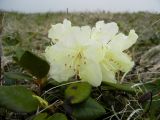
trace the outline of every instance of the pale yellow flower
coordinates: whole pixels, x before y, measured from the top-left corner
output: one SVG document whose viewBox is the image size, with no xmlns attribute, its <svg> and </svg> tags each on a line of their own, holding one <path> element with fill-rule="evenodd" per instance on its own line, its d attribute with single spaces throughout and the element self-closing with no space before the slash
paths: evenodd
<svg viewBox="0 0 160 120">
<path fill-rule="evenodd" d="M 45 51 L 45 56 L 50 64 L 50 71 L 49 73 L 50 77 L 54 79 L 59 82 L 66 81 L 71 77 L 75 76 L 79 76 L 81 80 L 89 83 L 94 86 L 99 86 L 102 81 L 106 81 L 116 83 L 117 81 L 115 77 L 115 73 L 119 71 L 126 72 L 130 71 L 134 64 L 130 57 L 125 53 L 123 51 L 127 49 L 133 45 L 136 41 L 138 37 L 134 30 L 131 30 L 128 36 L 118 32 L 118 28 L 117 24 L 113 22 L 106 24 L 102 21 L 97 21 L 96 26 L 91 29 L 89 26 L 84 26 L 80 27 L 76 26 L 72 26 L 70 21 L 64 19 L 63 24 L 59 24 L 53 25 L 49 32 L 49 38 L 51 38 L 54 45 L 47 47 Z"/>
<path fill-rule="evenodd" d="M 66 81 L 71 77 L 75 75 L 79 76 L 82 81 L 86 81 L 93 85 L 94 86 L 98 86 L 101 84 L 102 78 L 101 69 L 99 63 L 103 58 L 104 57 L 103 48 L 101 43 L 96 41 L 92 41 L 90 38 L 91 30 L 90 26 L 76 27 L 75 26 L 70 28 L 71 32 L 70 37 L 69 37 L 65 40 L 61 39 L 57 41 L 55 45 L 50 46 L 46 48 L 45 53 L 46 58 L 50 64 L 50 71 L 49 73 L 52 78 L 59 82 Z"/>
<path fill-rule="evenodd" d="M 128 36 L 123 35 L 125 34 L 120 33 L 113 37 L 106 45 L 107 48 L 105 57 L 104 58 L 101 62 L 101 68 L 103 76 L 103 81 L 113 82 L 114 83 L 118 81 L 115 78 L 115 73 L 119 71 L 126 72 L 126 73 L 130 71 L 134 65 L 134 63 L 129 56 L 125 53 L 123 51 L 127 49 L 133 45 L 136 41 L 138 37 L 134 30 L 131 30 Z"/>
</svg>

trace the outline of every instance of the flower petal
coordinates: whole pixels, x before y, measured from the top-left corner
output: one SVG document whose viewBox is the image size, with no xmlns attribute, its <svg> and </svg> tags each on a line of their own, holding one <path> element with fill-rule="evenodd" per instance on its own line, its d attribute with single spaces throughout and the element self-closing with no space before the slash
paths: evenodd
<svg viewBox="0 0 160 120">
<path fill-rule="evenodd" d="M 117 24 L 113 22 L 105 24 L 104 21 L 99 21 L 96 23 L 96 27 L 93 27 L 91 37 L 93 40 L 98 40 L 104 43 L 108 43 L 113 36 L 118 32 L 118 28 Z"/>
<path fill-rule="evenodd" d="M 59 82 L 66 81 L 71 77 L 74 76 L 75 72 L 73 69 L 73 67 L 69 67 L 72 65 L 70 64 L 72 60 L 71 57 L 66 56 L 71 52 L 72 51 L 70 51 L 64 47 L 60 48 L 62 47 L 56 46 L 60 44 L 57 44 L 46 48 L 45 52 L 45 56 L 47 60 L 50 64 L 50 71 L 49 73 L 50 77 L 54 79 Z M 66 51 L 68 54 L 65 54 Z"/>
<path fill-rule="evenodd" d="M 94 61 L 99 62 L 104 58 L 106 50 L 106 47 L 102 44 L 99 42 L 95 41 L 91 41 L 87 49 L 86 48 L 86 52 L 84 53 L 86 58 Z"/>
<path fill-rule="evenodd" d="M 80 37 L 84 37 L 85 41 L 88 40 L 92 39 L 90 38 L 91 36 L 91 30 L 90 26 L 82 26 L 81 29 L 81 36 L 79 34 L 79 38 Z"/>
<path fill-rule="evenodd" d="M 107 54 L 107 58 L 110 60 L 110 64 L 114 67 L 115 71 L 122 70 L 120 71 L 126 72 L 130 71 L 133 66 L 134 66 L 134 62 L 130 60 L 132 59 L 126 54 L 120 51 L 114 51 L 108 50 Z"/>
<path fill-rule="evenodd" d="M 74 72 L 72 69 L 66 69 L 66 66 L 65 68 L 63 64 L 59 64 L 55 63 L 57 64 L 53 63 L 55 64 L 50 64 L 50 66 L 49 77 L 52 78 L 58 82 L 61 82 L 66 81 L 70 78 L 74 76 L 75 73 Z"/>
<path fill-rule="evenodd" d="M 123 51 L 127 49 L 133 45 L 136 41 L 138 37 L 134 30 L 131 30 L 129 34 L 129 36 L 125 36 L 124 34 L 120 33 L 113 38 L 108 44 L 109 47 L 119 51 Z"/>
<path fill-rule="evenodd" d="M 102 81 L 102 75 L 99 64 L 94 62 L 90 60 L 85 63 L 87 64 L 81 65 L 81 66 L 79 70 L 79 75 L 82 81 L 85 81 L 96 87 L 100 85 Z"/>
<path fill-rule="evenodd" d="M 66 28 L 70 28 L 71 26 L 71 22 L 69 20 L 65 19 L 64 18 L 63 24 Z"/>
<path fill-rule="evenodd" d="M 104 64 L 101 64 L 102 77 L 102 81 L 111 82 L 112 83 L 116 83 L 117 81 L 115 78 L 115 73 L 109 69 L 107 68 L 106 67 Z"/>
<path fill-rule="evenodd" d="M 63 22 L 63 24 L 59 23 L 60 24 L 52 25 L 52 26 L 48 33 L 48 37 L 51 38 L 53 43 L 55 43 L 60 40 L 64 39 L 70 34 L 71 30 L 71 22 L 69 20 L 65 19 Z"/>
</svg>

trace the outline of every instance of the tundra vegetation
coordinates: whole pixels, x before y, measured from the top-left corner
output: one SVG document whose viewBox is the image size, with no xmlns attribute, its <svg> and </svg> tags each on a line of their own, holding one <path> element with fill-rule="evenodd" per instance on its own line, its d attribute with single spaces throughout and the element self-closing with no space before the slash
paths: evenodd
<svg viewBox="0 0 160 120">
<path fill-rule="evenodd" d="M 160 14 L 156 13 L 141 12 L 137 13 L 112 13 L 98 12 L 92 13 L 88 12 L 80 13 L 67 13 L 63 12 L 38 14 L 25 14 L 13 12 L 0 12 L 0 39 L 2 44 L 0 54 L 1 52 L 1 58 L 0 103 L 0 119 L 19 120 L 99 120 L 133 120 L 131 119 L 145 120 L 149 119 L 154 120 L 160 119 Z M 48 37 L 48 32 L 51 28 L 51 25 L 54 25 L 58 23 L 63 23 L 64 18 L 72 21 L 72 26 L 83 26 L 87 25 L 91 27 L 94 27 L 97 21 L 103 20 L 105 23 L 116 22 L 120 31 L 126 35 L 128 35 L 130 30 L 133 28 L 138 36 L 138 38 L 134 45 L 128 49 L 124 49 L 125 54 L 131 57 L 135 64 L 132 69 L 128 72 L 128 69 L 116 71 L 115 76 L 117 82 L 110 82 L 111 79 L 99 83 L 95 83 L 88 81 L 83 81 L 79 80 L 90 74 L 87 70 L 87 75 L 84 73 L 79 75 L 75 74 L 66 81 L 66 80 L 59 82 L 61 77 L 51 77 L 50 69 L 56 70 L 56 65 L 51 64 L 50 60 L 47 60 L 51 53 L 45 55 L 46 49 L 49 46 L 58 44 L 51 39 L 53 36 Z M 58 65 L 60 60 L 63 62 L 69 60 L 62 57 L 68 49 L 62 48 L 63 52 L 58 52 L 53 54 L 53 58 L 57 59 Z M 99 56 L 96 51 L 91 54 Z M 95 78 L 98 73 L 94 73 L 92 77 Z M 122 42 L 118 43 L 118 40 L 113 46 L 117 44 L 122 44 Z M 96 64 L 95 61 L 92 68 L 95 68 Z M 68 71 L 61 73 L 64 75 Z M 80 40 L 83 36 L 79 36 Z M 84 40 L 82 44 L 86 43 Z M 60 39 L 66 39 L 64 37 Z M 121 54 L 116 55 L 120 56 Z"/>
</svg>

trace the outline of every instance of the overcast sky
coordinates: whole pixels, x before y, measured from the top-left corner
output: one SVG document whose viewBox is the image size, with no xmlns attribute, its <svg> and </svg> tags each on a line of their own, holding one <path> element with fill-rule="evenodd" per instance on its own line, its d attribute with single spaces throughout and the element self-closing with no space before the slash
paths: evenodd
<svg viewBox="0 0 160 120">
<path fill-rule="evenodd" d="M 66 11 L 67 7 L 69 10 L 70 11 L 98 11 L 96 10 L 102 11 L 102 10 L 114 12 L 123 12 L 127 11 L 131 12 L 142 11 L 159 12 L 160 14 L 160 0 L 0 0 L 0 9 L 4 10 L 8 10 L 11 11 L 11 10 L 23 12 L 39 12 L 58 11 Z"/>
</svg>

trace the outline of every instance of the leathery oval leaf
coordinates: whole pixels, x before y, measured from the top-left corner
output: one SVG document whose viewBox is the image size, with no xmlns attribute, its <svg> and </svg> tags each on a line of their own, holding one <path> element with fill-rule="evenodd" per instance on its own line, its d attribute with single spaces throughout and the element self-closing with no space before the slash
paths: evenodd
<svg viewBox="0 0 160 120">
<path fill-rule="evenodd" d="M 36 111 L 37 108 L 39 103 L 38 102 L 35 98 L 32 97 L 33 93 L 29 90 L 26 88 L 22 86 L 0 86 L 0 106 L 4 107 L 12 111 L 19 112 L 27 112 L 27 113 L 31 112 Z"/>
<path fill-rule="evenodd" d="M 34 76 L 36 76 L 36 77 L 41 79 L 41 78 L 45 77 L 48 73 L 50 68 L 50 66 L 47 61 L 46 61 L 38 56 L 29 51 L 26 51 L 18 49 L 16 52 L 16 59 L 19 64 Z M 24 52 L 19 52 L 22 51 Z"/>
<path fill-rule="evenodd" d="M 86 101 L 77 105 L 73 106 L 73 115 L 76 119 L 77 120 L 94 120 L 100 117 L 105 114 L 106 111 L 105 110 L 102 105 L 101 105 L 95 100 L 91 98 L 88 98 Z"/>
<path fill-rule="evenodd" d="M 73 83 L 69 85 L 65 91 L 65 98 L 72 104 L 76 104 L 82 102 L 88 98 L 91 92 L 91 88 L 92 88 L 90 84 L 85 82 L 81 82 L 77 83 Z"/>
</svg>

